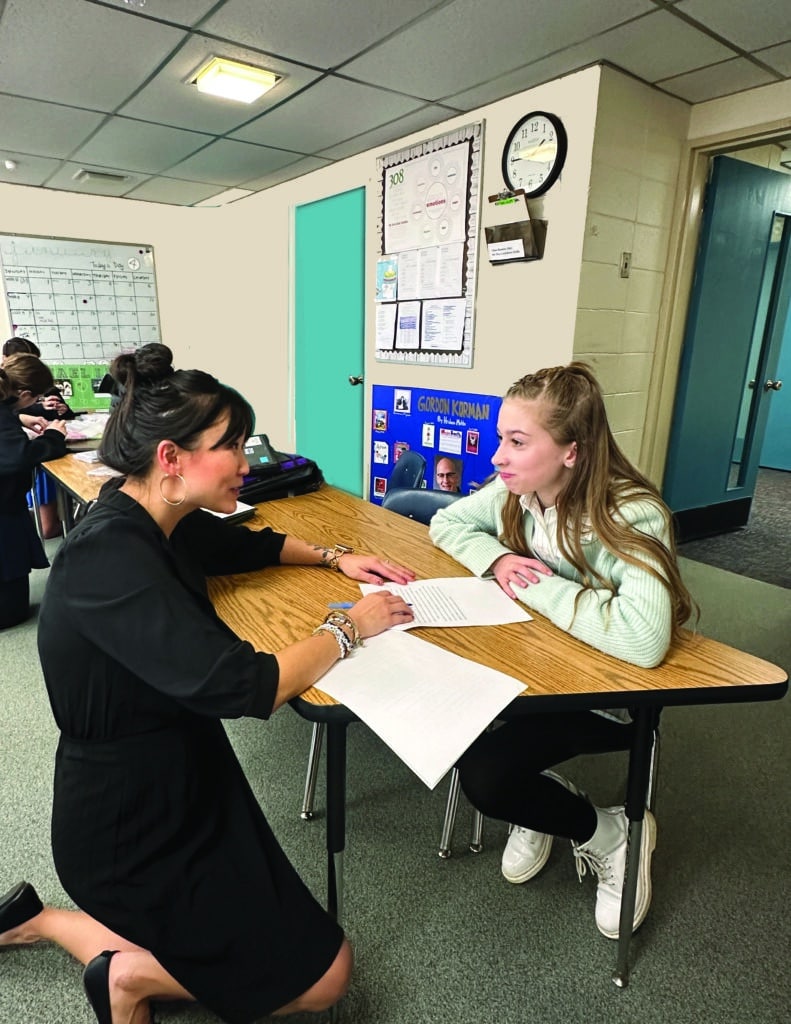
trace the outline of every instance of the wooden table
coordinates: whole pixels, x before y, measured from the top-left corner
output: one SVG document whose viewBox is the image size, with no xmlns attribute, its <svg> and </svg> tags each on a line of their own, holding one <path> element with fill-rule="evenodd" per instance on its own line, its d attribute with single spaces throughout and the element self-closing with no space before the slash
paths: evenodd
<svg viewBox="0 0 791 1024">
<path fill-rule="evenodd" d="M 782 698 L 788 686 L 786 673 L 779 667 L 714 640 L 687 632 L 658 668 L 644 670 L 590 648 L 536 613 L 532 621 L 498 626 L 413 630 L 415 635 L 452 652 L 504 672 L 525 683 L 527 690 L 509 706 L 508 714 L 618 707 L 629 707 L 635 723 L 627 786 L 626 812 L 630 822 L 630 849 L 639 850 L 647 789 L 654 725 L 663 706 L 762 701 Z M 326 486 L 316 493 L 258 505 L 256 516 L 244 525 L 254 529 L 266 526 L 317 543 L 341 543 L 409 565 L 421 578 L 467 576 L 467 570 L 431 543 L 426 526 Z M 325 616 L 328 602 L 360 599 L 359 585 L 342 575 L 312 567 L 283 566 L 249 574 L 214 578 L 208 584 L 217 611 L 238 635 L 262 650 L 277 650 L 308 635 Z M 342 859 L 345 842 L 346 727 L 356 716 L 314 686 L 291 704 L 306 719 L 327 724 L 327 812 L 328 900 L 330 910 L 338 915 L 342 897 Z M 85 465 L 69 456 L 44 465 L 58 482 L 83 501 L 95 497 L 103 480 L 87 476 Z M 628 983 L 628 955 L 638 873 L 627 862 L 615 980 L 620 987 Z"/>
</svg>

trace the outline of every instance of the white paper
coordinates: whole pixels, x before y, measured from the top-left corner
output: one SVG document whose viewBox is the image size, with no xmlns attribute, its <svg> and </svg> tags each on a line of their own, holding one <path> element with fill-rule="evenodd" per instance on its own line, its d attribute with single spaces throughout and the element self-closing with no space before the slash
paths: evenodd
<svg viewBox="0 0 791 1024">
<path fill-rule="evenodd" d="M 412 622 L 393 628 L 399 631 L 417 627 L 441 627 L 494 625 L 526 621 L 530 621 L 531 617 L 519 603 L 506 596 L 495 580 L 483 580 L 476 577 L 421 579 L 405 585 L 389 582 L 383 585 L 360 583 L 360 589 L 365 594 L 381 590 L 385 590 L 402 597 L 407 604 L 411 605 L 414 618 Z"/>
<path fill-rule="evenodd" d="M 418 349 L 420 342 L 419 328 L 420 324 L 420 302 L 399 302 L 396 325 L 395 349 Z"/>
<path fill-rule="evenodd" d="M 424 302 L 421 329 L 421 349 L 428 351 L 462 351 L 466 308 L 466 299 L 447 299 Z"/>
<path fill-rule="evenodd" d="M 392 349 L 394 341 L 396 316 L 397 307 L 395 303 L 381 303 L 376 306 L 376 345 L 377 349 Z"/>
<path fill-rule="evenodd" d="M 251 514 L 255 511 L 255 507 L 237 500 L 235 510 L 230 513 L 219 512 L 211 509 L 202 509 L 221 519 L 232 519 L 235 517 L 245 517 Z"/>
<path fill-rule="evenodd" d="M 350 657 L 336 663 L 316 686 L 346 706 L 371 728 L 430 789 L 434 788 L 467 748 L 501 711 L 525 689 L 524 684 L 500 672 L 458 656 L 417 638 L 391 630 L 370 639 Z"/>
</svg>

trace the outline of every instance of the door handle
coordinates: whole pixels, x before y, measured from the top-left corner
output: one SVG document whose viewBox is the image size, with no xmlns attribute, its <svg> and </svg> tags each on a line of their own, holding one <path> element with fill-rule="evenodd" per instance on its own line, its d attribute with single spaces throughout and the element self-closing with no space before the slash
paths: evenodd
<svg viewBox="0 0 791 1024">
<path fill-rule="evenodd" d="M 348 379 L 350 384 L 350 385 L 354 386 L 362 384 L 365 378 L 362 375 L 358 376 L 354 376 L 350 375 Z"/>
<path fill-rule="evenodd" d="M 764 386 L 764 390 L 767 391 L 772 390 L 777 391 L 781 390 L 783 384 L 783 380 L 774 380 L 774 381 L 770 379 L 765 382 Z"/>
</svg>

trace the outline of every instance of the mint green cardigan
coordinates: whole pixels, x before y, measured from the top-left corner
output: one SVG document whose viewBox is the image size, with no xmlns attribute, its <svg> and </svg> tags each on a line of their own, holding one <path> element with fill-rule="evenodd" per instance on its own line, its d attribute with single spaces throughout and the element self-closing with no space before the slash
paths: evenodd
<svg viewBox="0 0 791 1024">
<path fill-rule="evenodd" d="M 670 596 L 665 586 L 646 570 L 630 564 L 611 552 L 593 535 L 583 545 L 587 561 L 601 576 L 612 581 L 615 587 L 615 595 L 605 588 L 583 589 L 580 574 L 566 560 L 561 560 L 556 575 L 541 577 L 541 581 L 517 591 L 522 602 L 580 640 L 619 659 L 644 667 L 654 667 L 661 662 L 670 644 L 672 611 Z M 432 541 L 479 577 L 490 575 L 490 568 L 496 559 L 510 550 L 497 539 L 502 527 L 501 513 L 508 491 L 498 478 L 480 490 L 437 512 L 431 521 L 430 534 Z M 668 543 L 667 522 L 662 509 L 650 498 L 625 502 L 620 511 L 622 518 L 637 530 Z M 525 511 L 524 520 L 525 534 L 528 544 L 533 533 L 533 516 Z M 575 610 L 575 598 L 580 597 Z"/>
</svg>

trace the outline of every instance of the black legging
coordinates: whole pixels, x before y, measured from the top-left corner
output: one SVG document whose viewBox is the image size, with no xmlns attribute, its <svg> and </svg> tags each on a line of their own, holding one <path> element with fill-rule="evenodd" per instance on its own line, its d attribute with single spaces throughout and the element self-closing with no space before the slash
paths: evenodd
<svg viewBox="0 0 791 1024">
<path fill-rule="evenodd" d="M 9 581 L 0 581 L 0 629 L 14 626 L 28 618 L 30 612 L 29 601 L 29 577 L 25 576 Z"/>
<path fill-rule="evenodd" d="M 576 755 L 625 750 L 630 746 L 633 728 L 632 723 L 620 723 L 590 712 L 529 714 L 512 720 L 478 738 L 459 760 L 461 786 L 471 803 L 485 815 L 548 834 L 585 842 L 593 835 L 597 822 L 595 810 L 587 800 L 574 795 L 558 782 L 540 773 Z"/>
</svg>

